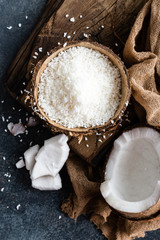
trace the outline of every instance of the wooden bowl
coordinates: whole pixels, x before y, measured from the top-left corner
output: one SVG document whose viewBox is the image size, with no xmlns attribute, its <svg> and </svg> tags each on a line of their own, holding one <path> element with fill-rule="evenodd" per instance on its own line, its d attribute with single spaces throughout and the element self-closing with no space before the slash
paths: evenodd
<svg viewBox="0 0 160 240">
<path fill-rule="evenodd" d="M 131 92 L 129 79 L 127 71 L 123 63 L 119 57 L 111 50 L 107 47 L 95 42 L 78 41 L 76 42 L 71 42 L 66 45 L 68 46 L 62 47 L 62 46 L 54 49 L 50 51 L 50 55 L 45 56 L 42 60 L 38 62 L 35 68 L 32 79 L 33 89 L 33 94 L 37 107 L 39 111 L 39 116 L 43 118 L 48 126 L 50 127 L 53 132 L 60 132 L 73 136 L 91 134 L 97 132 L 99 132 L 113 128 L 119 123 L 120 116 L 122 116 L 128 104 Z M 101 125 L 93 127 L 83 128 L 85 127 L 77 128 L 69 128 L 65 127 L 54 121 L 50 120 L 46 114 L 45 114 L 41 108 L 38 103 L 38 85 L 40 81 L 41 77 L 41 75 L 47 66 L 49 62 L 59 54 L 59 52 L 66 50 L 71 47 L 75 47 L 77 46 L 81 46 L 93 49 L 98 51 L 103 54 L 107 56 L 112 62 L 120 71 L 122 83 L 121 95 L 121 99 L 120 104 L 113 118 L 112 118 L 107 122 L 103 125 Z"/>
</svg>

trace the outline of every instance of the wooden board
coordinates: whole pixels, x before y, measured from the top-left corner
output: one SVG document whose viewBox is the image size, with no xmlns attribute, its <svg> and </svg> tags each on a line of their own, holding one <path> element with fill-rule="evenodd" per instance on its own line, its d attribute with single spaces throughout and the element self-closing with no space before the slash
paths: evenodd
<svg viewBox="0 0 160 240">
<path fill-rule="evenodd" d="M 37 62 L 41 59 L 52 49 L 58 45 L 58 43 L 63 44 L 68 41 L 86 39 L 86 33 L 90 41 L 96 41 L 110 47 L 114 52 L 119 54 L 122 53 L 123 47 L 135 18 L 137 14 L 147 0 L 119 0 L 115 1 L 111 0 L 91 0 L 87 1 L 83 0 L 79 1 L 75 0 L 48 0 L 43 14 L 37 25 L 30 36 L 22 47 L 8 70 L 7 77 L 7 86 L 12 96 L 18 100 L 22 104 L 30 111 L 34 111 L 30 107 L 30 103 L 25 101 L 27 95 L 27 91 L 30 91 L 30 84 L 34 68 Z M 114 131 L 109 135 L 105 135 L 101 136 L 97 135 L 88 136 L 88 139 L 83 139 L 79 145 L 77 138 L 70 139 L 70 147 L 83 158 L 90 162 L 100 153 L 105 152 L 103 150 L 116 134 L 118 132 Z M 69 20 L 74 16 L 75 22 Z M 64 37 L 64 33 L 68 33 L 66 37 Z M 65 17 L 67 13 L 70 17 Z"/>
</svg>

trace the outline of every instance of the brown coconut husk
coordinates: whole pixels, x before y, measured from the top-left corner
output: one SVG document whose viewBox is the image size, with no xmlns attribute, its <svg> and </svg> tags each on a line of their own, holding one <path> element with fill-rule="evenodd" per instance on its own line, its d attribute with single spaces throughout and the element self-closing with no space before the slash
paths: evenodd
<svg viewBox="0 0 160 240">
<path fill-rule="evenodd" d="M 75 42 L 71 42 L 66 45 L 68 46 L 62 47 L 58 47 L 54 49 L 49 52 L 50 55 L 45 56 L 41 61 L 39 61 L 35 68 L 34 73 L 32 78 L 33 90 L 34 99 L 36 103 L 37 107 L 39 111 L 38 115 L 42 116 L 53 132 L 59 132 L 64 133 L 71 136 L 77 136 L 81 135 L 80 140 L 84 134 L 91 134 L 96 132 L 100 132 L 105 129 L 106 131 L 110 131 L 112 129 L 114 130 L 118 124 L 119 124 L 120 120 L 119 116 L 122 116 L 125 110 L 130 98 L 130 84 L 128 74 L 126 69 L 123 63 L 119 57 L 115 54 L 114 54 L 112 50 L 96 42 L 77 41 Z M 59 54 L 59 52 L 66 50 L 71 47 L 75 47 L 77 46 L 81 46 L 94 49 L 109 57 L 109 58 L 113 63 L 116 67 L 117 66 L 120 71 L 122 81 L 122 85 L 121 94 L 122 95 L 120 104 L 113 118 L 112 118 L 107 122 L 103 125 L 93 127 L 85 128 L 67 128 L 49 119 L 47 115 L 45 114 L 41 108 L 38 103 L 38 85 L 40 81 L 41 75 L 47 66 L 50 61 Z"/>
</svg>

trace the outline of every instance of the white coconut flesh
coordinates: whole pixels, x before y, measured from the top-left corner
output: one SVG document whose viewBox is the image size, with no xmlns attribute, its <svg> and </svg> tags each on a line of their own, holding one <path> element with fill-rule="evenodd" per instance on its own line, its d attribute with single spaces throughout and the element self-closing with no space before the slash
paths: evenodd
<svg viewBox="0 0 160 240">
<path fill-rule="evenodd" d="M 67 135 L 61 134 L 56 136 L 55 136 L 47 140 L 45 140 L 44 144 L 40 149 L 39 145 L 34 145 L 36 146 L 31 147 L 24 153 L 24 157 L 26 165 L 26 170 L 27 168 L 30 172 L 30 176 L 32 183 L 32 187 L 33 187 L 40 190 L 57 190 L 61 188 L 62 186 L 61 178 L 59 174 L 59 172 L 65 163 L 68 157 L 69 153 L 69 147 L 67 143 L 68 139 Z"/>
<path fill-rule="evenodd" d="M 119 211 L 131 213 L 138 213 L 146 210 L 152 206 L 157 202 L 160 197 L 160 134 L 156 131 L 150 128 L 144 127 L 139 128 L 135 128 L 127 132 L 124 132 L 114 143 L 113 149 L 110 155 L 107 165 L 106 164 L 105 181 L 101 185 L 100 190 L 107 203 L 115 209 Z"/>
</svg>

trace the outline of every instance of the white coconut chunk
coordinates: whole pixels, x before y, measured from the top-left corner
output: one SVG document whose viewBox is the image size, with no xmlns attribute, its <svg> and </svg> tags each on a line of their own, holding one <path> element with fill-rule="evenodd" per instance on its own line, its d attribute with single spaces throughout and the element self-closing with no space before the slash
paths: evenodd
<svg viewBox="0 0 160 240">
<path fill-rule="evenodd" d="M 46 176 L 47 175 L 55 177 L 59 172 L 63 166 L 67 159 L 69 154 L 69 147 L 67 143 L 68 138 L 66 135 L 62 134 L 59 135 L 54 137 L 48 140 L 46 140 L 44 145 L 39 151 L 35 158 L 36 162 L 33 168 L 31 176 L 31 179 L 36 179 L 42 176 Z"/>
<path fill-rule="evenodd" d="M 100 190 L 107 203 L 115 209 L 119 211 L 130 213 L 139 213 L 146 210 L 155 204 L 159 200 L 160 196 L 160 134 L 156 131 L 151 128 L 143 127 L 135 128 L 127 132 L 124 132 L 115 142 L 106 167 L 105 177 L 105 181 L 101 185 Z"/>
<path fill-rule="evenodd" d="M 25 161 L 24 163 L 23 159 L 19 160 L 16 164 L 16 167 L 19 169 L 24 167 L 25 165 Z"/>
<path fill-rule="evenodd" d="M 35 157 L 37 154 L 39 150 L 39 146 L 38 144 L 36 145 L 31 147 L 27 150 L 24 152 L 24 156 L 26 167 L 27 170 L 32 171 L 33 167 L 35 163 Z"/>
<path fill-rule="evenodd" d="M 32 187 L 40 190 L 58 190 L 62 188 L 62 184 L 61 179 L 59 174 L 58 174 L 54 177 L 50 176 L 46 176 L 40 177 L 34 180 L 32 180 Z"/>
</svg>

